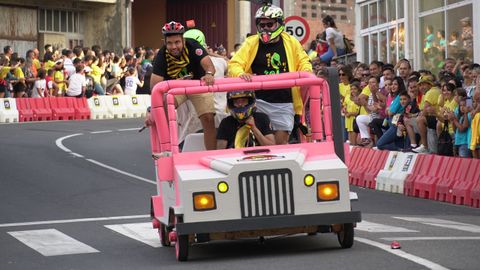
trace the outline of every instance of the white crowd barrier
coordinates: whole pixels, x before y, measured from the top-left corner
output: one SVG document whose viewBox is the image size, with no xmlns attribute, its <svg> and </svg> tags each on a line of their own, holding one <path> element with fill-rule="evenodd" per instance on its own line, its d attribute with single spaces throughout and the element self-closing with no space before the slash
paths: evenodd
<svg viewBox="0 0 480 270">
<path fill-rule="evenodd" d="M 0 122 L 3 123 L 8 123 L 19 122 L 19 113 L 17 109 L 16 102 L 14 98 L 0 98 Z"/>
<path fill-rule="evenodd" d="M 88 101 L 88 105 L 91 112 L 91 119 L 94 120 L 110 119 L 114 116 L 109 112 L 106 101 L 103 97 L 104 96 L 93 96 L 86 101 Z"/>
<path fill-rule="evenodd" d="M 407 177 L 412 171 L 416 160 L 417 154 L 413 153 L 405 153 L 401 152 L 391 151 L 384 166 L 383 170 L 380 170 L 376 178 L 376 189 L 379 190 L 395 193 L 403 193 L 404 189 L 404 183 Z"/>
<path fill-rule="evenodd" d="M 127 113 L 127 118 L 136 118 L 145 117 L 146 115 L 147 106 L 145 104 L 144 98 L 139 95 L 125 95 L 120 97 L 124 100 L 122 100 L 122 104 L 125 104 Z"/>
</svg>

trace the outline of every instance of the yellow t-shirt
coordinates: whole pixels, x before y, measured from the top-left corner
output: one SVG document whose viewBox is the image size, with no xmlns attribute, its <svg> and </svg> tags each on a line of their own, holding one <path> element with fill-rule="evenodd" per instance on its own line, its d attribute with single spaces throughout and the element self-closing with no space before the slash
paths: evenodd
<svg viewBox="0 0 480 270">
<path fill-rule="evenodd" d="M 92 71 L 90 75 L 93 77 L 95 83 L 100 83 L 102 72 L 101 68 L 96 65 L 92 65 L 90 66 L 92 70 Z"/>
<path fill-rule="evenodd" d="M 350 84 L 346 84 L 346 85 L 342 83 L 339 84 L 339 89 L 340 95 L 344 98 L 349 95 L 350 95 Z"/>
<path fill-rule="evenodd" d="M 429 102 L 428 103 L 435 108 L 435 112 L 439 112 L 438 99 L 441 93 L 440 89 L 437 87 L 432 87 L 431 89 L 427 91 L 427 92 L 422 99 L 422 100 L 419 106 L 420 110 L 424 110 L 425 102 Z"/>
<path fill-rule="evenodd" d="M 370 95 L 371 95 L 371 91 L 368 85 L 366 86 L 362 89 L 361 95 L 362 94 L 366 96 L 367 96 L 367 101 Z M 362 106 L 360 111 L 360 115 L 366 115 L 370 114 L 366 111 L 365 107 Z"/>
<path fill-rule="evenodd" d="M 56 63 L 50 60 L 49 60 L 45 63 L 44 64 L 44 68 L 47 73 L 48 71 L 48 70 L 53 68 L 55 64 Z"/>
<path fill-rule="evenodd" d="M 66 90 L 66 84 L 62 82 L 61 83 L 57 83 L 57 81 L 64 81 L 65 79 L 64 75 L 63 70 L 56 70 L 54 74 L 54 81 L 56 82 L 59 89 L 59 91 L 65 92 Z"/>
<path fill-rule="evenodd" d="M 359 107 L 355 102 L 351 100 L 350 95 L 349 96 L 345 98 L 345 104 L 346 112 L 353 113 L 353 112 L 358 113 L 359 111 Z M 348 116 L 350 117 L 345 117 L 345 126 L 348 132 L 349 131 L 353 131 L 353 122 L 355 118 L 355 116 Z"/>
<path fill-rule="evenodd" d="M 0 71 L 0 79 L 5 79 L 7 75 L 10 70 L 10 67 L 8 66 L 4 66 Z"/>
<path fill-rule="evenodd" d="M 33 59 L 33 64 L 38 71 L 41 67 L 41 64 L 39 60 L 37 59 Z"/>
<path fill-rule="evenodd" d="M 450 112 L 454 112 L 454 111 L 458 106 L 458 105 L 454 98 L 450 99 L 452 100 L 444 100 L 444 104 L 442 108 L 446 111 Z M 452 134 L 454 133 L 453 123 L 449 122 L 449 133 Z M 439 101 L 441 97 L 442 96 L 439 96 Z M 442 129 L 443 127 L 443 122 L 442 124 Z"/>
<path fill-rule="evenodd" d="M 23 72 L 21 68 L 19 67 L 17 67 L 14 71 L 14 75 L 17 79 L 21 80 L 19 79 L 24 79 L 25 77 Z"/>
</svg>

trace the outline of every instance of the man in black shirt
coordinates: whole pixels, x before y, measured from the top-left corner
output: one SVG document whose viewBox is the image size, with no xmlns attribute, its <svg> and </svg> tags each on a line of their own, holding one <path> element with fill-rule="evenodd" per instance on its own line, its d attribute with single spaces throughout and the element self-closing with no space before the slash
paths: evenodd
<svg viewBox="0 0 480 270">
<path fill-rule="evenodd" d="M 188 79 L 193 79 L 202 80 L 207 85 L 214 85 L 214 80 L 215 68 L 206 50 L 196 41 L 192 39 L 183 39 L 184 27 L 180 23 L 172 21 L 166 24 L 162 29 L 166 45 L 160 49 L 155 59 L 153 66 L 153 72 L 151 76 L 150 83 L 152 89 L 156 84 L 165 80 Z M 202 94 L 198 94 L 182 96 L 175 96 L 175 105 L 177 106 L 190 99 L 194 106 L 203 128 L 205 148 L 211 150 L 216 148 L 214 117 L 215 112 L 213 94 L 211 93 L 206 93 Z"/>
<path fill-rule="evenodd" d="M 275 140 L 268 116 L 264 113 L 256 112 L 256 102 L 254 93 L 250 91 L 241 91 L 239 92 L 231 92 L 227 93 L 227 107 L 229 108 L 231 115 L 223 119 L 219 126 L 217 134 L 217 149 L 238 148 L 256 146 L 275 145 Z"/>
</svg>

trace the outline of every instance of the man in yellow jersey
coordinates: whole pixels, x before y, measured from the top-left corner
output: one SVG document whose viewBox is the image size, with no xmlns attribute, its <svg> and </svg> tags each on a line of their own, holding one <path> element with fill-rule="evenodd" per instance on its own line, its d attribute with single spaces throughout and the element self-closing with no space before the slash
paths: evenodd
<svg viewBox="0 0 480 270">
<path fill-rule="evenodd" d="M 282 9 L 274 5 L 268 4 L 258 9 L 255 16 L 256 26 L 258 35 L 248 37 L 240 48 L 230 61 L 228 65 L 228 72 L 230 77 L 239 77 L 249 82 L 254 74 L 259 75 L 278 74 L 287 72 L 302 71 L 312 72 L 312 66 L 308 56 L 298 40 L 284 31 L 284 14 Z M 303 104 L 299 87 L 272 90 L 262 90 L 256 91 L 256 102 L 258 111 L 267 114 L 270 118 L 275 138 L 276 144 L 288 144 L 289 134 L 292 130 L 295 122 L 300 123 L 299 119 L 303 109 Z"/>
<path fill-rule="evenodd" d="M 420 135 L 420 145 L 412 150 L 417 153 L 424 153 L 431 152 L 435 154 L 437 147 L 434 142 L 432 145 L 428 145 L 427 135 L 428 129 L 436 129 L 436 123 L 437 121 L 436 116 L 438 109 L 438 99 L 441 93 L 440 89 L 436 87 L 433 81 L 433 77 L 430 75 L 425 75 L 420 78 L 418 84 L 419 90 L 424 94 L 422 99 L 419 105 L 421 112 L 417 118 L 416 122 L 416 126 Z"/>
</svg>

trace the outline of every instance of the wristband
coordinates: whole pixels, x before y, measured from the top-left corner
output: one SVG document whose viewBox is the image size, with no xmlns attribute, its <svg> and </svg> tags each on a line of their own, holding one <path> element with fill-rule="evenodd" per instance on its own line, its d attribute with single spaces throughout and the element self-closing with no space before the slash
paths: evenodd
<svg viewBox="0 0 480 270">
<path fill-rule="evenodd" d="M 205 73 L 206 75 L 210 75 L 214 76 L 214 72 L 210 71 L 206 71 Z"/>
</svg>

